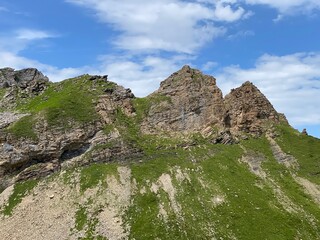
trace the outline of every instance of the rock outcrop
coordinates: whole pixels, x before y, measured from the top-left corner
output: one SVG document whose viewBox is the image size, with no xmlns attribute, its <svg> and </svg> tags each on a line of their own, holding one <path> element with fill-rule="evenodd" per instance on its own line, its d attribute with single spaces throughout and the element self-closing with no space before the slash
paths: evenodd
<svg viewBox="0 0 320 240">
<path fill-rule="evenodd" d="M 13 86 L 17 86 L 22 89 L 28 88 L 29 86 L 31 91 L 36 92 L 43 90 L 42 85 L 42 84 L 47 82 L 50 80 L 45 76 L 41 73 L 41 72 L 34 68 L 29 68 L 21 70 L 15 71 L 14 69 L 10 68 L 3 68 L 5 69 L 0 69 L 0 88 L 8 88 Z"/>
<path fill-rule="evenodd" d="M 224 125 L 228 128 L 230 128 L 232 132 L 238 132 L 240 131 L 260 135 L 265 129 L 265 124 L 270 123 L 279 123 L 280 117 L 272 105 L 268 100 L 259 90 L 259 89 L 250 82 L 245 82 L 243 85 L 236 89 L 232 89 L 230 93 L 224 97 L 225 110 Z"/>
<path fill-rule="evenodd" d="M 240 87 L 233 90 L 224 98 L 213 77 L 203 74 L 198 70 L 185 66 L 162 82 L 159 89 L 146 98 L 142 109 L 138 109 L 135 103 L 135 98 L 131 91 L 108 81 L 107 76 L 94 76 L 84 75 L 66 83 L 72 89 L 73 84 L 78 84 L 79 89 L 86 87 L 88 94 L 92 99 L 90 115 L 95 113 L 98 117 L 91 121 L 83 123 L 70 119 L 59 119 L 63 122 L 68 121 L 68 127 L 60 126 L 50 126 L 45 110 L 36 113 L 32 112 L 14 112 L 17 101 L 24 103 L 38 95 L 43 94 L 49 85 L 48 78 L 35 69 L 27 69 L 18 71 L 8 68 L 0 70 L 0 88 L 6 88 L 6 93 L 0 101 L 0 109 L 5 106 L 6 112 L 0 113 L 0 186 L 7 186 L 16 181 L 46 175 L 58 170 L 63 166 L 87 164 L 93 162 L 123 160 L 144 154 L 132 141 L 136 141 L 137 137 L 129 134 L 166 134 L 170 136 L 180 134 L 187 136 L 197 133 L 208 139 L 214 144 L 236 144 L 239 138 L 247 134 L 260 135 L 266 131 L 270 124 L 278 124 L 284 117 L 276 111 L 266 97 L 251 82 L 246 82 Z M 31 128 L 35 137 L 20 137 L 7 130 L 17 121 L 24 117 L 32 117 L 33 121 Z M 49 91 L 58 93 L 65 85 L 61 84 Z M 45 97 L 40 100 L 45 102 L 49 99 Z"/>
<path fill-rule="evenodd" d="M 180 71 L 174 73 L 160 84 L 160 88 L 148 97 L 151 99 L 155 99 L 152 104 L 142 125 L 143 132 L 148 133 L 171 132 L 190 133 L 200 131 L 211 126 L 217 126 L 222 127 L 222 121 L 224 113 L 224 109 L 223 96 L 221 90 L 217 87 L 215 78 L 207 75 L 203 75 L 199 70 L 193 69 L 188 66 L 184 66 Z"/>
<path fill-rule="evenodd" d="M 188 66 L 184 66 L 181 70 L 173 74 L 167 79 L 161 83 L 160 89 L 148 96 L 152 103 L 142 125 L 143 132 L 156 134 L 160 132 L 173 133 L 171 132 L 188 133 L 202 132 L 210 135 L 210 130 L 215 129 L 218 133 L 217 137 L 225 136 L 229 136 L 229 131 L 235 136 L 244 133 L 259 135 L 266 131 L 269 123 L 278 123 L 284 118 L 277 112 L 269 101 L 259 90 L 256 86 L 249 82 L 244 83 L 241 87 L 234 89 L 227 95 L 224 98 L 221 91 L 216 84 L 216 80 L 212 76 L 204 75 L 198 70 L 192 69 Z M 220 142 L 217 138 L 215 141 Z"/>
<path fill-rule="evenodd" d="M 3 98 L 0 102 L 0 108 L 11 109 L 15 108 L 17 105 L 17 98 L 22 102 L 27 98 L 38 95 L 46 89 L 49 85 L 49 81 L 48 77 L 44 76 L 41 72 L 34 68 L 29 68 L 21 70 L 16 71 L 11 68 L 4 68 L 0 70 L 0 90 L 5 88 L 6 92 Z"/>
</svg>

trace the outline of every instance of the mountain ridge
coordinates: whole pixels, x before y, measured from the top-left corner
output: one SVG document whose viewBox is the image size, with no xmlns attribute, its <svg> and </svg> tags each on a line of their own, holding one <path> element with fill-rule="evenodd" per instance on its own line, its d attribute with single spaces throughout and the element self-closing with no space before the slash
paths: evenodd
<svg viewBox="0 0 320 240">
<path fill-rule="evenodd" d="M 8 76 L 1 78 L 2 86 L 7 92 L 1 100 L 2 106 L 15 109 L 22 113 L 7 112 L 1 116 L 6 119 L 3 124 L 0 155 L 2 160 L 0 167 L 2 177 L 6 171 L 16 172 L 13 178 L 24 179 L 40 176 L 44 176 L 59 169 L 64 162 L 75 157 L 83 156 L 90 150 L 115 141 L 118 146 L 111 150 L 107 149 L 92 151 L 94 162 L 104 161 L 117 156 L 124 159 L 133 154 L 142 154 L 143 150 L 136 144 L 132 144 L 136 139 L 124 140 L 127 131 L 131 132 L 129 138 L 138 138 L 140 134 L 147 134 L 175 136 L 198 134 L 209 139 L 214 143 L 222 143 L 229 144 L 238 142 L 242 138 L 247 138 L 247 134 L 254 136 L 260 136 L 274 125 L 280 123 L 281 115 L 277 113 L 266 97 L 252 83 L 247 82 L 224 97 L 214 78 L 186 65 L 160 83 L 159 89 L 145 98 L 135 98 L 130 90 L 109 81 L 106 76 L 96 76 L 84 75 L 58 83 L 50 83 L 47 77 L 36 69 L 27 69 L 16 71 L 10 68 L 1 69 L 2 76 Z M 107 127 L 116 129 L 110 138 L 102 129 Z M 39 166 L 39 170 L 28 171 L 34 165 Z M 125 127 L 119 118 L 126 123 Z"/>
<path fill-rule="evenodd" d="M 145 98 L 136 98 L 130 90 L 109 81 L 107 76 L 96 76 L 84 75 L 57 83 L 51 83 L 41 74 L 40 86 L 32 90 L 38 84 L 24 84 L 22 88 L 16 84 L 6 84 L 0 91 L 0 216 L 1 220 L 0 239 L 141 239 L 320 239 L 320 211 L 319 204 L 320 186 L 319 171 L 320 141 L 293 129 L 282 114 L 278 114 L 266 97 L 249 81 L 223 97 L 213 76 L 204 75 L 198 70 L 185 66 L 161 83 L 159 89 Z M 38 71 L 29 69 L 19 71 L 20 77 L 25 71 L 27 76 Z"/>
</svg>

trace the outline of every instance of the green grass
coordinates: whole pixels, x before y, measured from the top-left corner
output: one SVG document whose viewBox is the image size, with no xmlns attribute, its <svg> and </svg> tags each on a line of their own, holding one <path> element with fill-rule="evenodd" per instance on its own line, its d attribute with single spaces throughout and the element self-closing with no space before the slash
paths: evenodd
<svg viewBox="0 0 320 240">
<path fill-rule="evenodd" d="M 72 126 L 75 122 L 82 124 L 85 124 L 97 120 L 98 116 L 94 107 L 94 102 L 103 92 L 106 88 L 110 89 L 115 87 L 115 83 L 101 81 L 99 82 L 90 81 L 88 75 L 85 75 L 79 78 L 70 79 L 57 83 L 52 83 L 44 93 L 32 99 L 27 103 L 19 106 L 18 109 L 23 111 L 27 111 L 33 113 L 44 112 L 49 125 L 50 126 L 57 126 L 67 128 Z"/>
<path fill-rule="evenodd" d="M 17 138 L 22 138 L 36 140 L 38 139 L 38 137 L 33 128 L 34 128 L 35 121 L 33 116 L 25 116 L 19 120 L 7 129 L 8 132 L 12 134 Z"/>
<path fill-rule="evenodd" d="M 37 185 L 38 181 L 36 180 L 27 180 L 27 181 L 15 184 L 13 192 L 9 198 L 8 202 L 5 206 L 2 212 L 5 215 L 11 216 L 14 208 L 20 203 L 21 203 L 22 199 Z"/>
<path fill-rule="evenodd" d="M 86 208 L 84 206 L 80 206 L 80 207 L 77 211 L 75 217 L 75 228 L 79 231 L 83 230 L 88 220 L 88 217 L 86 212 Z"/>
<path fill-rule="evenodd" d="M 154 94 L 143 98 L 138 98 L 134 99 L 133 104 L 134 107 L 136 111 L 136 119 L 138 123 L 142 121 L 142 120 L 148 113 L 152 105 L 158 104 L 162 102 L 166 102 L 171 103 L 171 99 L 170 97 L 159 94 Z"/>
<path fill-rule="evenodd" d="M 2 88 L 0 88 L 0 99 L 1 101 L 4 96 L 6 92 L 6 89 Z"/>
<path fill-rule="evenodd" d="M 96 217 L 97 213 L 93 213 L 93 215 L 89 216 L 86 205 L 82 206 L 80 206 L 76 213 L 75 218 L 75 229 L 78 231 L 84 231 L 86 236 L 78 238 L 80 240 L 106 240 L 106 238 L 95 233 L 96 227 L 99 222 L 97 218 Z M 92 200 L 91 203 L 90 202 L 90 200 L 87 204 L 91 204 L 92 204 Z"/>
<path fill-rule="evenodd" d="M 133 177 L 136 181 L 139 188 L 150 188 L 150 182 L 155 182 L 164 173 L 170 174 L 176 190 L 177 200 L 181 207 L 181 218 L 177 216 L 170 207 L 170 200 L 165 192 L 161 191 L 157 195 L 149 190 L 144 194 L 137 193 L 134 197 L 133 205 L 128 209 L 125 218 L 131 227 L 130 239 L 210 239 L 214 236 L 218 239 L 231 239 L 233 235 L 238 239 L 295 239 L 299 230 L 301 239 L 318 239 L 320 227 L 318 223 L 315 227 L 306 220 L 306 216 L 300 214 L 288 213 L 282 206 L 274 195 L 272 187 L 255 175 L 251 173 L 246 165 L 238 161 L 244 152 L 238 145 L 228 146 L 203 144 L 198 147 L 193 147 L 189 153 L 181 149 L 159 150 L 153 159 L 146 160 L 142 163 L 132 163 L 131 168 Z M 286 195 L 309 213 L 320 219 L 318 208 L 292 179 L 284 177 L 279 180 L 276 176 L 282 176 L 284 169 L 276 169 L 281 166 L 274 160 L 267 139 L 251 140 L 244 143 L 247 149 L 258 153 L 263 153 L 266 157 L 268 164 L 264 165 L 267 171 L 271 171 L 274 178 L 284 190 Z M 186 180 L 179 184 L 170 171 L 177 167 L 188 173 L 191 182 Z M 214 207 L 211 199 L 218 194 L 225 196 L 226 202 L 218 206 Z M 167 222 L 158 217 L 159 209 L 159 203 L 163 204 L 168 214 Z M 199 176 L 207 185 L 207 189 L 203 188 L 199 181 Z M 262 189 L 256 185 L 263 185 Z"/>
<path fill-rule="evenodd" d="M 298 172 L 300 176 L 304 177 L 317 184 L 320 184 L 320 139 L 315 138 L 311 136 L 302 135 L 297 131 L 288 126 L 280 125 L 278 129 L 280 136 L 276 139 L 282 150 L 296 158 L 300 166 Z"/>
<path fill-rule="evenodd" d="M 282 190 L 285 195 L 298 207 L 296 208 L 301 208 L 303 212 L 300 211 L 292 216 L 291 217 L 291 224 L 294 225 L 299 226 L 298 229 L 301 229 L 302 233 L 305 237 L 305 239 L 315 239 L 319 238 L 319 233 L 320 227 L 319 222 L 316 223 L 314 228 L 307 219 L 306 215 L 312 216 L 319 221 L 320 219 L 320 211 L 319 207 L 312 199 L 312 197 L 305 193 L 303 189 L 293 178 L 293 174 L 296 174 L 295 170 L 286 168 L 283 164 L 278 163 L 274 158 L 271 151 L 270 146 L 268 142 L 265 138 L 260 138 L 262 139 L 258 139 L 247 141 L 245 143 L 246 148 L 255 151 L 260 150 L 258 151 L 266 156 L 266 160 L 262 164 L 264 171 L 268 174 L 268 178 L 273 180 Z M 290 141 L 296 141 L 293 139 L 298 137 L 293 135 L 291 135 Z"/>
<path fill-rule="evenodd" d="M 258 239 L 280 240 L 285 239 L 294 239 L 298 236 L 302 239 L 318 239 L 320 235 L 320 224 L 316 221 L 312 226 L 307 216 L 312 216 L 319 221 L 320 217 L 320 209 L 294 180 L 289 170 L 275 160 L 272 154 L 267 138 L 253 139 L 241 142 L 249 154 L 262 154 L 266 157 L 261 166 L 271 180 L 279 186 L 287 197 L 304 211 L 288 213 L 274 194 L 273 185 L 250 172 L 247 165 L 238 161 L 244 153 L 243 149 L 238 145 L 227 146 L 210 144 L 198 136 L 191 136 L 190 141 L 199 143 L 188 150 L 182 149 L 187 140 L 175 139 L 169 139 L 153 136 L 138 137 L 138 143 L 145 151 L 145 155 L 141 158 L 142 162 L 131 162 L 127 163 L 135 183 L 131 204 L 122 217 L 125 225 L 130 225 L 129 239 L 213 239 L 232 239 L 232 238 L 253 240 Z M 75 174 L 68 173 L 69 180 L 79 174 L 80 194 L 101 184 L 98 194 L 108 190 L 106 179 L 111 175 L 118 177 L 117 169 L 119 164 L 114 163 L 110 164 L 96 164 L 75 169 Z M 105 239 L 96 233 L 99 211 L 102 206 L 96 206 L 93 198 L 80 206 L 75 214 L 75 225 L 73 231 L 84 232 L 84 239 Z M 163 174 L 169 174 L 175 189 L 175 199 L 181 210 L 178 215 L 173 211 L 171 199 L 164 189 L 160 188 L 157 194 L 150 190 L 152 183 L 157 183 L 159 178 Z M 177 168 L 188 175 L 188 179 L 179 182 L 175 177 Z M 212 201 L 215 196 L 224 196 L 225 202 L 215 207 Z M 159 217 L 159 207 L 160 203 L 168 214 L 166 219 Z M 145 193 L 140 192 L 141 188 L 145 188 Z"/>
<path fill-rule="evenodd" d="M 101 183 L 105 185 L 106 183 L 106 178 L 108 174 L 116 174 L 117 172 L 117 168 L 116 164 L 93 164 L 89 166 L 82 168 L 80 172 L 80 188 L 81 192 L 85 192 L 86 190 L 94 187 Z"/>
</svg>

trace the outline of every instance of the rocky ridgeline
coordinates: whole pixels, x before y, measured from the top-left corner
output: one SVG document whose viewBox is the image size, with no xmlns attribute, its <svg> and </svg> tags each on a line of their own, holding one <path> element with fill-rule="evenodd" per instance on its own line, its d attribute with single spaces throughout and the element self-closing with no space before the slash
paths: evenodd
<svg viewBox="0 0 320 240">
<path fill-rule="evenodd" d="M 144 153 L 137 146 L 126 140 L 132 132 L 133 124 L 140 134 L 164 134 L 177 136 L 182 135 L 186 136 L 196 133 L 200 133 L 214 143 L 230 144 L 249 134 L 258 136 L 264 133 L 273 124 L 277 124 L 283 119 L 282 115 L 278 114 L 266 97 L 251 83 L 247 82 L 224 97 L 215 80 L 212 76 L 204 75 L 199 71 L 186 66 L 162 82 L 159 89 L 144 99 L 148 106 L 143 111 L 143 115 L 136 109 L 135 98 L 131 91 L 108 81 L 106 76 L 88 76 L 87 82 L 91 84 L 88 94 L 96 91 L 100 84 L 109 84 L 92 102 L 94 110 L 99 117 L 93 121 L 79 124 L 75 121 L 70 124 L 70 128 L 60 128 L 49 126 L 48 120 L 41 113 L 37 114 L 36 119 L 32 127 L 36 138 L 24 138 L 18 137 L 6 130 L 30 113 L 26 112 L 14 112 L 17 102 L 22 102 L 44 93 L 50 83 L 46 77 L 36 69 L 26 69 L 18 71 L 8 68 L 0 70 L 0 90 L 5 91 L 4 95 L 0 97 L 0 109 L 6 109 L 0 115 L 0 186 L 6 187 L 16 181 L 36 177 L 43 176 L 58 170 L 62 167 L 74 164 L 87 164 L 91 162 L 96 162 L 128 159 Z M 120 112 L 123 119 L 119 119 Z M 110 128 L 107 132 L 106 125 Z"/>
<path fill-rule="evenodd" d="M 213 133 L 213 129 L 220 132 L 222 136 L 230 135 L 228 132 L 235 136 L 245 133 L 256 135 L 261 135 L 268 128 L 270 123 L 279 123 L 284 117 L 276 111 L 266 97 L 260 92 L 258 88 L 248 81 L 238 88 L 232 90 L 224 99 L 221 91 L 216 84 L 216 79 L 211 76 L 205 75 L 198 70 L 192 69 L 188 66 L 184 66 L 181 70 L 173 74 L 167 79 L 161 83 L 160 88 L 149 96 L 151 98 L 161 98 L 153 103 L 142 125 L 142 130 L 146 133 L 159 133 L 159 131 L 170 132 L 180 132 L 184 133 L 201 132 L 204 136 Z"/>
</svg>

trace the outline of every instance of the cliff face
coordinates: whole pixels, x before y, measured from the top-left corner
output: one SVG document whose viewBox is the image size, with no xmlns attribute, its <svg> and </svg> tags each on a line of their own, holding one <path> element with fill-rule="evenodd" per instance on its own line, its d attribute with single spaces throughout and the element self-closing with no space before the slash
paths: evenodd
<svg viewBox="0 0 320 240">
<path fill-rule="evenodd" d="M 224 101 L 226 111 L 224 117 L 224 122 L 226 127 L 230 128 L 234 132 L 244 131 L 243 132 L 258 134 L 258 135 L 262 134 L 265 129 L 265 124 L 270 123 L 279 123 L 281 118 L 267 98 L 261 93 L 259 89 L 250 82 L 246 82 L 238 88 L 232 90 L 229 94 L 225 96 Z"/>
<path fill-rule="evenodd" d="M 158 131 L 187 133 L 200 131 L 210 126 L 223 126 L 222 121 L 224 113 L 224 108 L 222 92 L 216 85 L 216 81 L 212 76 L 204 75 L 198 70 L 192 69 L 188 66 L 184 66 L 180 71 L 176 72 L 160 84 L 160 89 L 150 95 L 150 98 L 159 98 L 163 101 L 157 101 L 152 104 L 142 125 L 143 125 L 142 130 L 147 133 L 160 133 Z"/>
<path fill-rule="evenodd" d="M 157 98 L 161 99 L 152 103 L 150 108 L 142 125 L 143 132 L 152 133 L 166 132 L 193 133 L 197 132 L 208 133 L 214 129 L 221 131 L 231 131 L 235 136 L 245 133 L 256 135 L 260 135 L 266 130 L 268 123 L 273 124 L 278 124 L 281 118 L 266 97 L 262 94 L 256 86 L 249 82 L 244 83 L 241 87 L 234 89 L 224 98 L 221 91 L 216 84 L 216 80 L 212 76 L 204 75 L 198 70 L 192 69 L 188 66 L 184 66 L 181 70 L 173 74 L 167 79 L 162 82 L 159 89 L 148 97 L 152 98 Z"/>
<path fill-rule="evenodd" d="M 39 94 L 44 91 L 47 87 L 49 83 L 49 79 L 41 73 L 41 72 L 34 68 L 30 68 L 16 71 L 11 68 L 4 68 L 0 70 L 0 89 L 5 89 L 6 91 L 5 96 L 1 99 L 0 104 L 0 109 L 2 108 L 6 109 L 11 108 L 15 108 L 18 101 L 22 102 L 27 99 L 35 96 Z"/>
<path fill-rule="evenodd" d="M 136 99 L 131 91 L 108 81 L 106 76 L 102 77 L 85 75 L 59 83 L 50 83 L 46 77 L 35 69 L 28 69 L 17 71 L 8 68 L 0 70 L 0 81 L 2 94 L 0 102 L 2 109 L 0 116 L 0 174 L 1 180 L 0 185 L 7 186 L 16 181 L 45 175 L 58 170 L 65 165 L 76 164 L 84 165 L 93 162 L 102 162 L 130 158 L 143 154 L 140 139 L 147 134 L 163 136 L 183 136 L 187 137 L 198 132 L 213 143 L 235 143 L 243 134 L 262 135 L 271 125 L 280 123 L 280 116 L 267 99 L 252 83 L 246 82 L 240 87 L 233 90 L 224 98 L 213 77 L 203 74 L 198 70 L 185 66 L 162 82 L 159 89 L 144 99 Z"/>
</svg>

